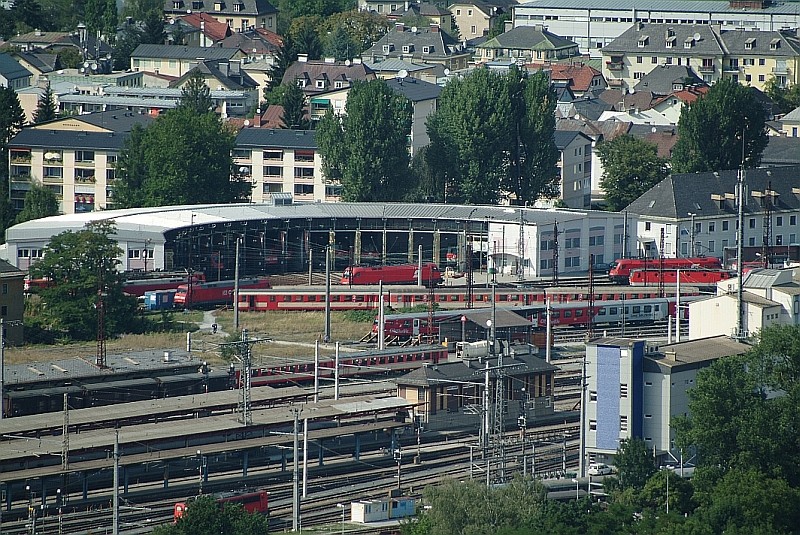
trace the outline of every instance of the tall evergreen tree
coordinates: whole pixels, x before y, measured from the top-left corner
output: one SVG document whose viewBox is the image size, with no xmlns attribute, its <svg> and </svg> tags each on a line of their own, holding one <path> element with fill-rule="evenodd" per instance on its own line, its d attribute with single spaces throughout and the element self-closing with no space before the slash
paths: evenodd
<svg viewBox="0 0 800 535">
<path fill-rule="evenodd" d="M 163 17 L 161 11 L 149 11 L 146 15 L 143 21 L 141 40 L 141 44 L 165 44 L 166 36 Z"/>
<path fill-rule="evenodd" d="M 48 83 L 44 91 L 44 92 L 38 100 L 37 107 L 32 118 L 34 123 L 40 123 L 53 120 L 58 117 L 58 113 L 53 92 L 50 84 Z"/>
<path fill-rule="evenodd" d="M 297 85 L 292 83 L 284 84 L 284 89 L 281 102 L 283 109 L 282 123 L 284 128 L 288 128 L 305 130 L 310 127 L 310 122 L 306 113 L 306 98 L 301 88 Z"/>
<path fill-rule="evenodd" d="M 269 71 L 269 81 L 267 87 L 264 91 L 265 92 L 264 99 L 268 99 L 266 94 L 273 91 L 282 84 L 282 80 L 285 73 L 288 68 L 297 58 L 292 41 L 289 37 L 284 37 L 281 45 L 275 55 L 274 61 Z"/>
<path fill-rule="evenodd" d="M 181 91 L 181 99 L 179 104 L 179 108 L 186 109 L 198 114 L 204 114 L 212 111 L 214 106 L 213 101 L 210 96 L 210 89 L 207 85 L 203 76 L 199 69 L 195 68 L 191 73 Z"/>
<path fill-rule="evenodd" d="M 657 156 L 657 146 L 629 135 L 622 135 L 598 145 L 597 151 L 603 166 L 604 172 L 601 183 L 609 210 L 614 211 L 620 211 L 637 198 L 668 176 L 669 172 L 666 160 Z"/>
<path fill-rule="evenodd" d="M 765 128 L 766 114 L 764 107 L 755 98 L 750 88 L 741 85 L 727 77 L 714 84 L 706 94 L 683 108 L 678 124 L 678 140 L 674 148 L 671 162 L 674 173 L 690 173 L 735 169 L 741 166 L 743 157 L 745 168 L 752 168 L 759 165 L 768 140 Z"/>
<path fill-rule="evenodd" d="M 411 127 L 411 103 L 404 97 L 394 92 L 381 80 L 355 81 L 348 95 L 344 115 L 339 116 L 329 110 L 318 125 L 316 138 L 323 160 L 326 177 L 342 179 L 342 200 L 364 202 L 383 202 L 401 199 L 407 186 L 405 182 L 409 173 L 409 156 L 407 140 Z"/>
<path fill-rule="evenodd" d="M 22 128 L 25 122 L 25 114 L 17 94 L 12 88 L 0 86 L 0 239 L 4 238 L 6 229 L 10 224 L 13 218 L 13 213 L 9 199 L 8 164 L 8 155 L 7 144 Z"/>
<path fill-rule="evenodd" d="M 328 35 L 325 47 L 325 57 L 332 57 L 338 61 L 351 60 L 354 56 L 360 52 L 359 45 L 355 43 L 343 27 L 338 26 Z"/>
<path fill-rule="evenodd" d="M 306 54 L 309 60 L 317 60 L 322 57 L 323 47 L 319 33 L 322 21 L 318 16 L 304 16 L 293 20 L 289 32 L 292 41 L 294 54 Z"/>
</svg>

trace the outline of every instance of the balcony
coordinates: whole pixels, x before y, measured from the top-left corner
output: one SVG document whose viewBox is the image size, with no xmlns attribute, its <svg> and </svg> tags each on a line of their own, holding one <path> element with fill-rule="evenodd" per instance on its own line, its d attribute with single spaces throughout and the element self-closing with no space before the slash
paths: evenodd
<svg viewBox="0 0 800 535">
<path fill-rule="evenodd" d="M 789 74 L 789 70 L 786 64 L 779 64 L 774 67 L 771 70 L 773 74 L 786 76 Z"/>
<path fill-rule="evenodd" d="M 610 62 L 606 62 L 607 68 L 610 71 L 622 71 L 624 68 L 624 63 L 620 62 L 616 62 L 608 61 Z"/>
<path fill-rule="evenodd" d="M 716 68 L 715 63 L 710 63 L 712 64 L 705 64 L 698 66 L 698 68 L 699 72 L 704 73 L 711 73 L 715 72 Z"/>
<path fill-rule="evenodd" d="M 29 173 L 11 173 L 10 178 L 12 182 L 30 182 L 31 180 L 31 174 Z"/>
<path fill-rule="evenodd" d="M 96 181 L 95 176 L 76 176 L 75 179 L 75 183 L 78 184 L 94 184 Z"/>
<path fill-rule="evenodd" d="M 63 182 L 63 178 L 59 176 L 45 176 L 41 181 L 45 184 L 62 184 Z"/>
<path fill-rule="evenodd" d="M 730 65 L 724 65 L 723 63 L 723 72 L 728 73 L 738 73 L 740 72 L 740 68 L 738 64 Z"/>
<path fill-rule="evenodd" d="M 10 164 L 28 164 L 31 162 L 32 156 L 30 152 L 25 153 L 19 152 L 12 152 L 10 158 Z"/>
</svg>

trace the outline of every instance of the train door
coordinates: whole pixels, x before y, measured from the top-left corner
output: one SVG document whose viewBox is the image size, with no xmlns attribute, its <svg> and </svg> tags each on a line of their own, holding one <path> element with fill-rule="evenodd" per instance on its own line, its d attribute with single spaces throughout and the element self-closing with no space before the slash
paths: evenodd
<svg viewBox="0 0 800 535">
<path fill-rule="evenodd" d="M 414 319 L 413 320 L 413 327 L 412 332 L 414 336 L 418 336 L 420 333 L 420 327 L 421 323 L 420 319 L 416 318 Z"/>
</svg>

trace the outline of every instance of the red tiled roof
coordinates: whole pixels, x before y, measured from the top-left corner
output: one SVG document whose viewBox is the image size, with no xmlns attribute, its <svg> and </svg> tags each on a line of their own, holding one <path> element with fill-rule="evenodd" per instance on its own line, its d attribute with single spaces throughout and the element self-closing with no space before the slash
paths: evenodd
<svg viewBox="0 0 800 535">
<path fill-rule="evenodd" d="M 193 27 L 200 29 L 202 21 L 204 24 L 204 32 L 207 37 L 213 41 L 220 41 L 232 33 L 228 25 L 219 21 L 208 14 L 195 12 L 178 18 Z"/>
<path fill-rule="evenodd" d="M 553 64 L 549 66 L 551 80 L 571 80 L 571 89 L 580 92 L 588 91 L 591 87 L 591 83 L 594 77 L 602 74 L 597 69 L 585 64 Z"/>
</svg>

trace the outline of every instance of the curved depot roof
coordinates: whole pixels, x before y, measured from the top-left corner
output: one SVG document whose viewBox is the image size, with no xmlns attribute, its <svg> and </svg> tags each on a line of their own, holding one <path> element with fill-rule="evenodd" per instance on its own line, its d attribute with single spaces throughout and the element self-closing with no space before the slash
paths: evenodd
<svg viewBox="0 0 800 535">
<path fill-rule="evenodd" d="M 117 227 L 117 236 L 119 240 L 150 239 L 155 243 L 164 243 L 163 233 L 172 230 L 197 225 L 232 222 L 330 218 L 421 219 L 452 220 L 461 221 L 468 220 L 519 223 L 521 210 L 523 221 L 528 224 L 548 224 L 584 218 L 589 212 L 579 210 L 438 204 L 382 203 L 316 203 L 281 205 L 246 203 L 242 204 L 193 205 L 111 210 L 54 216 L 30 221 L 15 225 L 6 230 L 7 242 L 48 240 L 52 236 L 66 230 L 80 230 L 90 221 L 113 219 Z"/>
</svg>

